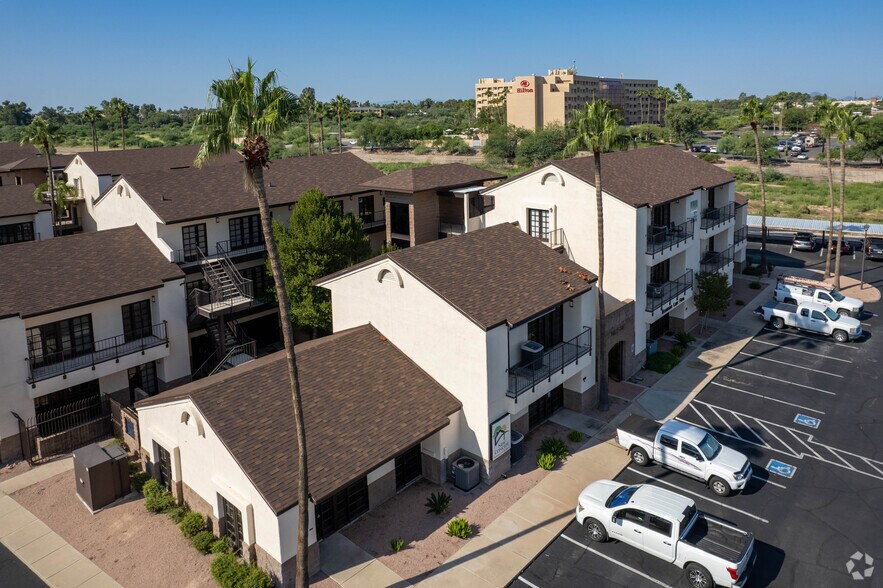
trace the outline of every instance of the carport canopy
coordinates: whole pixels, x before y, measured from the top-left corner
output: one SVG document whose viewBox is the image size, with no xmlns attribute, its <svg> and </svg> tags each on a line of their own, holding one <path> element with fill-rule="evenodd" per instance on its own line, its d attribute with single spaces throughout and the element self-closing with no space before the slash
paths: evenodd
<svg viewBox="0 0 883 588">
<path fill-rule="evenodd" d="M 827 220 L 813 219 L 799 219 L 767 216 L 766 221 L 767 229 L 775 229 L 802 231 L 814 231 L 818 232 L 829 231 L 831 225 Z M 864 230 L 865 223 L 853 222 L 843 222 L 843 232 L 864 235 Z M 867 232 L 868 236 L 883 236 L 883 224 L 877 224 L 867 223 L 869 228 Z M 761 228 L 761 215 L 747 215 L 747 227 L 756 228 Z M 835 231 L 839 230 L 840 223 L 835 220 L 834 227 Z"/>
</svg>

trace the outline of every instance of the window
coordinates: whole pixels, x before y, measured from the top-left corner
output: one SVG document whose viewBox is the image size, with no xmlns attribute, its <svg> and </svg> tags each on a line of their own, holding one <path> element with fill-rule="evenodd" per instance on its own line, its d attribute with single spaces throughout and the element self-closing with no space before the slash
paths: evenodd
<svg viewBox="0 0 883 588">
<path fill-rule="evenodd" d="M 665 447 L 670 449 L 677 450 L 678 446 L 678 442 L 675 438 L 664 435 L 660 435 L 660 444 Z"/>
<path fill-rule="evenodd" d="M 807 309 L 801 309 L 800 311 L 800 315 L 803 317 L 809 317 L 809 310 Z"/>
<path fill-rule="evenodd" d="M 234 553 L 240 555 L 243 541 L 243 529 L 241 511 L 233 505 L 222 496 L 220 496 L 222 509 L 223 523 L 223 535 L 228 541 Z"/>
<path fill-rule="evenodd" d="M 557 306 L 550 312 L 528 323 L 528 339 L 540 343 L 545 347 L 544 351 L 548 351 L 563 341 L 563 306 Z"/>
<path fill-rule="evenodd" d="M 698 450 L 694 447 L 683 442 L 681 450 L 683 454 L 694 459 L 698 461 L 704 461 L 704 460 Z"/>
<path fill-rule="evenodd" d="M 259 265 L 238 270 L 243 277 L 253 282 L 253 296 L 257 299 L 272 301 L 272 291 L 274 287 L 274 283 L 265 265 Z"/>
<path fill-rule="evenodd" d="M 2 245 L 35 240 L 34 222 L 25 222 L 0 226 L 0 245 Z"/>
<path fill-rule="evenodd" d="M 206 255 L 207 251 L 206 225 L 204 224 L 191 225 L 182 227 L 183 250 L 185 262 L 194 262 L 198 260 L 198 252 L 201 251 Z"/>
<path fill-rule="evenodd" d="M 172 475 L 172 470 L 170 453 L 163 447 L 156 443 L 156 459 L 158 480 L 166 489 L 171 491 Z"/>
<path fill-rule="evenodd" d="M 409 483 L 422 475 L 422 454 L 419 442 L 404 453 L 395 458 L 395 466 L 396 488 L 397 491 L 401 490 Z"/>
<path fill-rule="evenodd" d="M 638 488 L 636 487 L 622 486 L 614 493 L 606 506 L 609 508 L 615 508 L 627 504 Z"/>
<path fill-rule="evenodd" d="M 326 538 L 368 510 L 368 492 L 367 477 L 363 477 L 339 491 L 332 496 L 320 502 L 316 507 L 317 533 L 319 539 Z"/>
<path fill-rule="evenodd" d="M 252 215 L 243 217 L 233 218 L 229 220 L 230 246 L 232 250 L 240 249 L 259 245 L 264 243 L 260 220 L 260 215 Z"/>
<path fill-rule="evenodd" d="M 405 203 L 390 202 L 389 206 L 390 212 L 390 229 L 392 234 L 406 235 L 410 235 L 410 220 L 409 205 Z"/>
<path fill-rule="evenodd" d="M 123 322 L 124 340 L 127 342 L 140 339 L 150 335 L 152 331 L 151 313 L 149 300 L 145 300 L 121 306 Z"/>
<path fill-rule="evenodd" d="M 699 444 L 699 448 L 705 457 L 710 460 L 715 458 L 721 449 L 721 445 L 715 438 L 708 434 L 707 433 L 703 440 Z"/>
<path fill-rule="evenodd" d="M 136 388 L 141 390 L 149 396 L 153 396 L 157 394 L 158 390 L 156 370 L 156 362 L 148 362 L 148 363 L 128 369 L 127 374 L 128 374 L 129 390 L 133 401 L 138 399 L 134 396 Z"/>
<path fill-rule="evenodd" d="M 365 223 L 374 223 L 374 195 L 368 195 L 358 197 L 358 213 L 364 224 Z"/>
<path fill-rule="evenodd" d="M 647 528 L 663 535 L 667 537 L 671 536 L 672 524 L 671 522 L 660 517 L 647 513 Z"/>
<path fill-rule="evenodd" d="M 644 526 L 644 520 L 646 513 L 637 509 L 625 509 L 618 512 L 617 515 L 624 520 L 634 523 L 641 526 Z"/>
<path fill-rule="evenodd" d="M 93 350 L 91 315 L 86 315 L 76 317 L 27 329 L 27 334 L 29 353 L 32 368 L 55 363 L 89 353 Z"/>
<path fill-rule="evenodd" d="M 196 302 L 194 298 L 193 292 L 198 289 L 204 291 L 208 291 L 208 285 L 205 279 L 200 279 L 185 283 L 186 299 L 188 315 L 196 309 Z"/>
<path fill-rule="evenodd" d="M 827 320 L 824 315 L 820 312 L 816 310 L 813 310 L 811 316 L 812 319 L 816 320 L 820 320 L 824 322 L 828 321 Z"/>
<path fill-rule="evenodd" d="M 830 296 L 828 294 L 820 292 L 819 295 L 819 299 L 821 300 L 828 301 L 830 302 L 832 300 Z"/>
<path fill-rule="evenodd" d="M 549 226 L 549 211 L 544 209 L 528 209 L 528 232 L 531 236 L 539 238 L 544 241 L 548 240 Z"/>
</svg>

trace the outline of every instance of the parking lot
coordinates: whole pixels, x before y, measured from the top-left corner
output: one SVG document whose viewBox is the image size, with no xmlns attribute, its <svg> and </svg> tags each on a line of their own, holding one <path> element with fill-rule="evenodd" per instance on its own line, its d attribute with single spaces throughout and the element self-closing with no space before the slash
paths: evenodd
<svg viewBox="0 0 883 588">
<path fill-rule="evenodd" d="M 726 367 L 677 415 L 677 419 L 713 432 L 719 441 L 748 455 L 755 475 L 742 493 L 718 499 L 704 484 L 654 465 L 645 468 L 629 465 L 615 479 L 626 484 L 650 483 L 695 499 L 698 508 L 755 534 L 758 559 L 746 586 L 882 586 L 883 568 L 867 579 L 863 574 L 869 567 L 863 555 L 883 559 L 883 403 L 879 400 L 883 382 L 883 336 L 879 336 L 883 303 L 868 304 L 861 320 L 866 334 L 859 341 L 841 345 L 831 339 L 793 330 L 775 331 L 758 322 L 758 333 Z M 622 543 L 590 543 L 575 520 L 511 585 L 540 588 L 570 586 L 688 586 L 679 568 Z M 883 281 L 883 265 L 876 263 L 865 274 L 870 281 Z M 818 253 L 791 257 L 794 266 L 816 263 Z M 857 260 L 845 263 L 845 272 L 854 275 Z M 778 255 L 790 258 L 787 248 Z M 860 575 L 858 583 L 849 570 Z"/>
</svg>

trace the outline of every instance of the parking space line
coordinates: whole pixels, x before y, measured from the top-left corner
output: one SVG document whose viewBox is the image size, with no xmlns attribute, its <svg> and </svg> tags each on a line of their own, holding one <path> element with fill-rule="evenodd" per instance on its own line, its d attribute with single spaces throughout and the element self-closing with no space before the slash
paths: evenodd
<svg viewBox="0 0 883 588">
<path fill-rule="evenodd" d="M 707 405 L 722 423 L 737 437 L 741 438 L 741 434 L 740 436 L 726 421 L 714 408 L 709 405 Z"/>
<path fill-rule="evenodd" d="M 820 343 L 824 343 L 853 350 L 859 350 L 854 346 L 833 342 L 834 341 L 795 333 L 787 333 L 787 336 L 802 338 L 811 340 Z M 763 331 L 767 331 L 781 334 L 783 331 L 768 327 L 764 327 Z"/>
<path fill-rule="evenodd" d="M 562 533 L 561 537 L 594 554 L 634 573 L 653 583 L 666 588 L 673 588 L 673 587 L 642 572 L 634 568 L 581 543 Z"/>
<path fill-rule="evenodd" d="M 754 431 L 741 417 L 735 414 L 733 414 L 747 430 L 751 432 L 751 434 L 761 441 L 763 441 L 763 438 Z"/>
<path fill-rule="evenodd" d="M 842 378 L 845 376 L 830 372 L 809 368 L 775 359 L 760 356 L 740 351 L 739 354 L 765 361 L 773 362 L 792 367 L 805 371 L 809 371 L 832 376 L 835 377 Z"/>
<path fill-rule="evenodd" d="M 712 381 L 711 384 L 728 389 L 761 398 L 765 400 L 768 400 L 784 404 L 805 410 L 818 413 L 823 415 L 827 414 L 825 412 L 789 402 L 752 392 L 744 390 L 731 386 Z"/>
<path fill-rule="evenodd" d="M 870 462 L 868 458 L 862 458 L 863 461 L 872 468 L 878 472 L 883 476 L 883 471 L 872 463 Z"/>
<path fill-rule="evenodd" d="M 694 407 L 691 402 L 690 406 L 699 417 L 705 422 L 709 429 L 717 431 L 717 428 L 711 425 L 709 421 Z"/>
<path fill-rule="evenodd" d="M 527 580 L 523 577 L 519 575 L 517 579 L 528 586 L 532 588 L 541 588 Z"/>
<path fill-rule="evenodd" d="M 777 440 L 786 448 L 796 457 L 798 456 L 797 452 L 796 452 L 786 443 L 776 435 L 761 421 L 755 419 L 762 428 L 768 432 L 771 436 Z"/>
<path fill-rule="evenodd" d="M 790 346 L 772 343 L 758 339 L 754 339 L 750 342 L 781 348 L 787 350 L 816 356 L 831 360 L 847 363 L 853 363 L 851 360 L 833 357 L 827 355 L 808 351 L 794 348 Z"/>
<path fill-rule="evenodd" d="M 818 460 L 823 460 L 821 456 L 812 448 L 804 441 L 797 436 L 792 429 L 786 429 L 791 435 L 795 439 L 810 451 L 811 451 Z"/>
<path fill-rule="evenodd" d="M 855 467 L 848 462 L 838 453 L 831 448 L 830 447 L 826 447 L 829 453 L 835 456 L 846 465 L 843 466 L 852 470 L 857 471 Z M 862 458 L 863 460 L 867 461 L 866 459 Z"/>
<path fill-rule="evenodd" d="M 645 472 L 642 472 L 629 466 L 626 469 L 641 476 L 655 480 L 656 482 L 670 486 L 676 489 L 680 492 L 684 492 L 718 505 L 719 506 L 734 511 L 762 522 L 769 524 L 768 520 L 758 516 L 707 497 L 704 495 L 688 490 L 674 484 L 658 478 Z"/>
<path fill-rule="evenodd" d="M 782 489 L 787 489 L 787 487 L 779 483 L 773 481 L 769 479 L 764 480 L 756 477 L 752 477 L 752 480 L 756 480 L 764 484 L 769 484 L 778 487 Z"/>
<path fill-rule="evenodd" d="M 812 390 L 834 396 L 838 395 L 834 392 L 833 392 L 810 386 L 796 383 L 787 380 L 752 372 L 727 365 L 725 368 L 731 370 L 755 376 L 780 382 Z"/>
</svg>

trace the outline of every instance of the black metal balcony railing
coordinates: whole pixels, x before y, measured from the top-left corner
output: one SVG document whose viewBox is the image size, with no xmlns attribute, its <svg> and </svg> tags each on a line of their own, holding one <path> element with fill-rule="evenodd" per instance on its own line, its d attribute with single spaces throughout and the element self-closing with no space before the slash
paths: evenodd
<svg viewBox="0 0 883 588">
<path fill-rule="evenodd" d="M 665 306 L 693 287 L 693 272 L 690 268 L 686 273 L 674 280 L 663 283 L 650 283 L 647 287 L 647 294 L 646 311 L 651 313 Z"/>
<path fill-rule="evenodd" d="M 31 384 L 39 381 L 85 368 L 93 367 L 101 363 L 118 359 L 124 356 L 144 351 L 150 348 L 168 344 L 167 328 L 166 321 L 157 324 L 109 338 L 96 341 L 91 345 L 91 351 L 84 352 L 75 350 L 68 350 L 37 356 L 29 353 L 27 382 Z"/>
<path fill-rule="evenodd" d="M 438 231 L 440 235 L 450 236 L 451 235 L 459 235 L 465 233 L 465 225 L 456 223 L 440 222 L 439 224 Z"/>
<path fill-rule="evenodd" d="M 229 240 L 225 240 L 217 242 L 216 247 L 216 251 L 219 256 L 237 257 L 257 253 L 262 253 L 266 251 L 266 244 L 263 242 L 254 244 L 231 246 Z"/>
<path fill-rule="evenodd" d="M 533 387 L 543 380 L 550 379 L 555 372 L 562 371 L 570 364 L 578 363 L 580 358 L 592 352 L 591 328 L 587 328 L 575 337 L 568 341 L 559 344 L 544 353 L 541 359 L 525 365 L 520 365 L 510 368 L 508 372 L 508 385 L 507 396 L 515 399 L 526 390 Z"/>
<path fill-rule="evenodd" d="M 701 272 L 711 273 L 716 272 L 733 262 L 733 246 L 731 246 L 721 252 L 708 251 L 704 253 L 700 263 Z"/>
<path fill-rule="evenodd" d="M 373 228 L 378 226 L 385 225 L 385 210 L 382 209 L 377 211 L 368 211 L 360 213 L 359 214 L 360 219 L 361 217 L 363 229 Z"/>
<path fill-rule="evenodd" d="M 711 229 L 724 224 L 735 217 L 735 211 L 734 202 L 722 207 L 706 209 L 702 212 L 700 225 L 703 230 Z"/>
<path fill-rule="evenodd" d="M 677 225 L 663 226 L 652 226 L 648 228 L 646 253 L 653 255 L 660 252 L 674 247 L 678 244 L 693 238 L 695 220 L 691 219 L 683 223 Z"/>
<path fill-rule="evenodd" d="M 180 249 L 171 251 L 171 262 L 181 265 L 194 264 L 199 261 L 198 251 L 195 249 L 190 250 Z"/>
<path fill-rule="evenodd" d="M 747 226 L 737 230 L 734 235 L 734 244 L 737 245 L 747 240 Z"/>
</svg>

